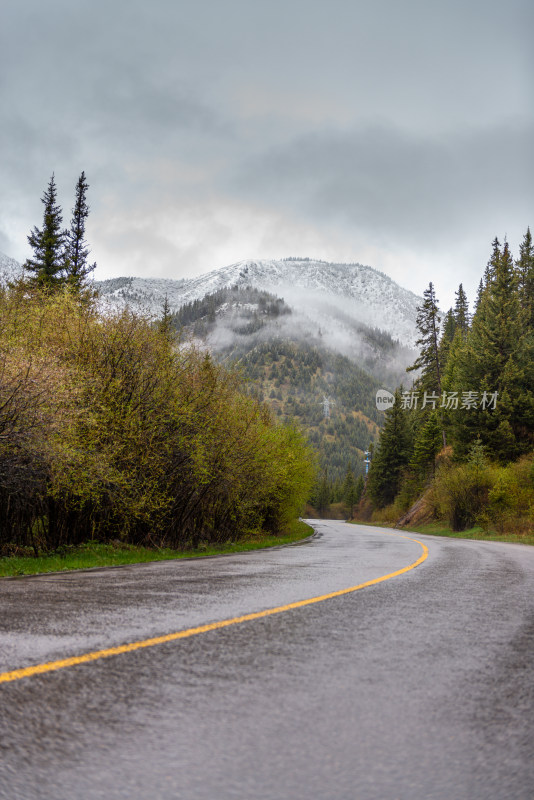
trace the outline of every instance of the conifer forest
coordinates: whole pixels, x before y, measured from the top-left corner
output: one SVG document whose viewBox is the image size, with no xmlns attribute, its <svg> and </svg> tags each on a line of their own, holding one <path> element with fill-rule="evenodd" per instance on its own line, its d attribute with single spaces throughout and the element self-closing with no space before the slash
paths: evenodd
<svg viewBox="0 0 534 800">
<path fill-rule="evenodd" d="M 456 532 L 478 525 L 487 530 L 531 532 L 534 526 L 534 256 L 532 236 L 528 228 L 515 259 L 506 241 L 493 240 L 491 253 L 479 285 L 472 312 L 461 283 L 457 289 L 454 305 L 442 318 L 433 282 L 427 287 L 417 320 L 419 357 L 409 369 L 417 375 L 412 385 L 397 387 L 393 406 L 386 412 L 378 443 L 375 447 L 364 500 L 359 510 L 363 518 L 398 520 L 403 518 L 444 519 Z"/>
</svg>

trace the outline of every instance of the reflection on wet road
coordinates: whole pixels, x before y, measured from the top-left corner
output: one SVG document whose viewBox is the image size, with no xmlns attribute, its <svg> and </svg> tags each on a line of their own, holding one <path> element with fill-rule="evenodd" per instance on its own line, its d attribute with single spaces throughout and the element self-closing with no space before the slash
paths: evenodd
<svg viewBox="0 0 534 800">
<path fill-rule="evenodd" d="M 257 617 L 230 626 L 52 672 L 1 684 L 0 796 L 8 798 L 329 798 L 447 798 L 530 798 L 533 779 L 534 548 L 414 536 L 430 549 L 425 562 L 418 542 L 379 529 L 322 521 L 314 523 L 319 536 L 300 546 L 191 562 L 182 561 L 0 581 L 0 673 L 165 635 L 250 614 Z M 337 592 L 400 571 L 397 576 L 350 593 L 258 618 L 258 612 Z"/>
</svg>

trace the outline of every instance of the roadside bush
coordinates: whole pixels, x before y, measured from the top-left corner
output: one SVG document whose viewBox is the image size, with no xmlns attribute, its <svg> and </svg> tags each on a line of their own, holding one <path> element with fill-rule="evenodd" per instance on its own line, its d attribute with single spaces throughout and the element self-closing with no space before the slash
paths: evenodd
<svg viewBox="0 0 534 800">
<path fill-rule="evenodd" d="M 453 531 L 461 531 L 473 526 L 478 516 L 487 505 L 489 491 L 493 484 L 492 468 L 486 466 L 482 468 L 469 464 L 458 466 L 447 466 L 439 470 L 434 481 L 433 490 L 433 501 L 439 516 L 445 517 Z"/>
<path fill-rule="evenodd" d="M 380 509 L 373 510 L 370 521 L 377 524 L 383 523 L 384 524 L 395 524 L 402 514 L 405 509 L 395 501 L 395 502 Z"/>
<path fill-rule="evenodd" d="M 94 539 L 178 547 L 197 546 L 201 542 L 223 542 L 260 528 L 276 531 L 300 511 L 313 479 L 313 456 L 298 432 L 275 425 L 265 406 L 242 393 L 238 376 L 213 364 L 209 356 L 171 341 L 168 332 L 129 312 L 101 317 L 93 305 L 70 293 L 28 296 L 14 291 L 0 297 L 0 543 L 11 542 L 19 546 L 32 546 L 35 552 Z"/>
<path fill-rule="evenodd" d="M 531 476 L 533 456 L 526 456 L 518 461 L 502 467 L 475 460 L 462 465 L 444 465 L 438 471 L 431 490 L 431 501 L 436 518 L 446 518 L 452 529 L 460 531 L 477 524 L 486 530 L 495 529 L 500 533 L 511 532 L 526 532 L 534 529 L 534 488 Z"/>
<path fill-rule="evenodd" d="M 509 532 L 525 532 L 533 529 L 534 488 L 531 478 L 531 469 L 534 462 L 531 456 L 527 456 L 505 467 L 498 468 L 495 472 L 495 481 L 489 493 L 488 504 L 484 517 L 479 521 L 484 528 L 493 527 L 500 533 Z"/>
</svg>

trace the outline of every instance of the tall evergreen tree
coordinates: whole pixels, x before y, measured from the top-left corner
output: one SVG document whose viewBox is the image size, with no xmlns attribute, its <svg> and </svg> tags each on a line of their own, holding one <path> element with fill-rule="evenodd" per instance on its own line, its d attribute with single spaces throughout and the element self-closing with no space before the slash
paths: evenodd
<svg viewBox="0 0 534 800">
<path fill-rule="evenodd" d="M 66 233 L 65 251 L 64 255 L 65 263 L 65 269 L 68 283 L 74 288 L 81 289 L 87 277 L 96 268 L 96 263 L 88 264 L 88 256 L 90 252 L 85 239 L 85 224 L 90 210 L 86 201 L 86 192 L 89 187 L 83 170 L 77 182 L 75 193 L 75 204 L 72 210 L 72 216 L 70 228 Z"/>
<path fill-rule="evenodd" d="M 167 294 L 165 294 L 164 301 L 162 305 L 162 316 L 158 324 L 158 329 L 165 337 L 170 338 L 172 334 L 173 325 L 173 321 L 172 314 Z"/>
<path fill-rule="evenodd" d="M 442 392 L 442 373 L 443 367 L 442 358 L 446 359 L 451 343 L 449 339 L 440 349 L 440 325 L 441 321 L 433 284 L 431 281 L 428 288 L 423 295 L 423 304 L 418 308 L 417 325 L 421 337 L 416 342 L 420 349 L 420 354 L 413 365 L 407 368 L 407 371 L 422 370 L 415 383 L 416 389 L 430 395 L 440 397 Z M 426 418 L 428 411 L 416 412 L 414 422 L 416 429 L 420 426 Z M 447 445 L 444 425 L 442 423 L 442 438 L 443 446 Z"/>
<path fill-rule="evenodd" d="M 448 359 L 449 351 L 457 329 L 457 322 L 453 310 L 449 309 L 444 319 L 443 328 L 438 350 L 438 358 L 440 366 L 441 376 L 443 378 L 443 371 L 446 365 Z"/>
<path fill-rule="evenodd" d="M 489 288 L 493 282 L 497 274 L 498 267 L 501 256 L 501 246 L 498 237 L 495 237 L 492 243 L 493 250 L 484 272 L 483 281 L 485 289 Z"/>
<path fill-rule="evenodd" d="M 475 304 L 474 311 L 476 313 L 480 306 L 484 292 L 484 282 L 481 277 L 477 290 L 477 295 L 475 300 Z"/>
<path fill-rule="evenodd" d="M 417 382 L 419 389 L 441 393 L 441 367 L 439 359 L 439 350 L 440 318 L 433 284 L 430 282 L 423 295 L 424 299 L 423 304 L 418 308 L 417 325 L 421 337 L 415 342 L 420 348 L 420 354 L 413 365 L 407 368 L 407 371 L 422 370 Z"/>
<path fill-rule="evenodd" d="M 457 326 L 463 336 L 465 337 L 469 329 L 470 318 L 469 317 L 469 307 L 466 295 L 461 282 L 455 296 L 454 318 Z"/>
<path fill-rule="evenodd" d="M 534 330 L 534 247 L 529 227 L 521 244 L 519 258 L 516 263 L 518 276 L 520 300 L 523 311 L 524 320 L 526 325 L 530 330 Z"/>
<path fill-rule="evenodd" d="M 488 408 L 483 402 L 471 409 L 460 409 L 453 417 L 455 451 L 460 455 L 465 455 L 470 444 L 479 436 L 493 456 L 505 460 L 518 454 L 532 439 L 534 405 L 532 377 L 532 343 L 525 334 L 521 316 L 517 276 L 508 243 L 504 243 L 501 251 L 498 240 L 494 240 L 490 266 L 491 280 L 485 284 L 483 295 L 474 316 L 470 332 L 463 346 L 456 351 L 454 369 L 455 390 L 459 392 L 476 391 L 480 397 L 488 397 L 497 392 L 498 402 L 496 408 Z"/>
<path fill-rule="evenodd" d="M 410 460 L 412 448 L 412 437 L 406 414 L 401 404 L 401 393 L 398 389 L 395 393 L 395 402 L 385 413 L 385 423 L 380 435 L 378 448 L 374 453 L 367 484 L 367 492 L 375 504 L 379 507 L 383 507 L 391 503 L 400 489 L 404 471 Z"/>
<path fill-rule="evenodd" d="M 28 241 L 34 252 L 32 258 L 27 259 L 23 266 L 26 273 L 29 273 L 29 283 L 40 288 L 55 289 L 64 282 L 63 270 L 64 266 L 64 241 L 65 235 L 62 229 L 62 212 L 60 207 L 57 203 L 57 192 L 54 174 L 52 175 L 47 188 L 41 200 L 44 206 L 43 225 L 41 229 L 35 226 L 28 237 Z"/>
<path fill-rule="evenodd" d="M 492 253 L 486 265 L 483 276 L 479 284 L 477 298 L 475 306 L 475 312 L 477 320 L 479 326 L 485 320 L 486 316 L 488 299 L 492 295 L 493 289 L 493 285 L 496 279 L 502 257 L 501 246 L 498 238 L 496 236 L 492 243 Z"/>
<path fill-rule="evenodd" d="M 442 438 L 441 423 L 439 418 L 437 412 L 433 411 L 428 417 L 424 425 L 419 428 L 415 440 L 413 453 L 411 461 L 411 465 L 419 475 L 426 478 L 429 474 L 434 475 L 435 459 L 442 446 Z"/>
<path fill-rule="evenodd" d="M 508 243 L 505 241 L 502 251 L 495 263 L 492 281 L 486 288 L 487 292 L 484 308 L 477 311 L 477 324 L 474 330 L 478 351 L 484 366 L 485 377 L 496 386 L 501 382 L 505 365 L 516 348 L 522 334 L 517 279 Z"/>
</svg>

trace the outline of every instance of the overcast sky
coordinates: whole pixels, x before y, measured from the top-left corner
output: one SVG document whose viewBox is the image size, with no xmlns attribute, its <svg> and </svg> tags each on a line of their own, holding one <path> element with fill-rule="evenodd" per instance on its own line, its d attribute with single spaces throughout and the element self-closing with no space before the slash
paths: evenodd
<svg viewBox="0 0 534 800">
<path fill-rule="evenodd" d="M 87 231 L 98 278 L 126 275 L 176 278 L 193 275 L 246 258 L 302 256 L 370 264 L 419 294 L 433 279 L 442 305 L 450 304 L 461 280 L 472 298 L 496 237 L 508 238 L 515 254 L 527 226 L 534 226 L 534 4 L 529 0 L 263 0 L 90 0 L 3 0 L 0 12 L 0 250 L 21 261 L 30 254 L 26 238 L 33 224 L 42 225 L 41 197 L 54 171 L 66 225 L 70 219 L 75 183 L 82 169 L 87 173 L 91 211 Z"/>
</svg>

